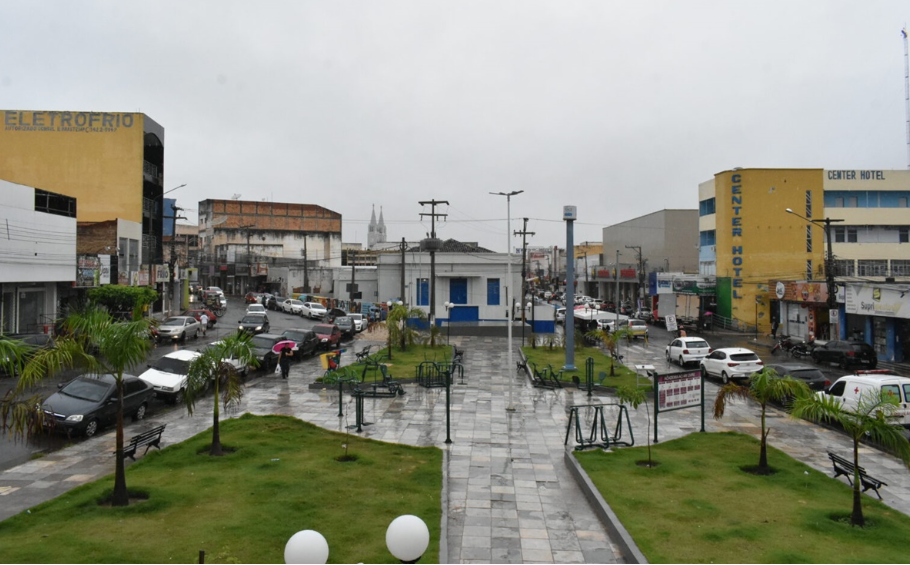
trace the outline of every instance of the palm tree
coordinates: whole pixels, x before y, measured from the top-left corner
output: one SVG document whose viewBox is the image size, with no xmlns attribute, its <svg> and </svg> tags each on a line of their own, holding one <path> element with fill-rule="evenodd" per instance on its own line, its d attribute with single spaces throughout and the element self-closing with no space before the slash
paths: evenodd
<svg viewBox="0 0 910 565">
<path fill-rule="evenodd" d="M 395 304 L 390 308 L 386 321 L 386 325 L 389 336 L 389 355 L 391 359 L 391 345 L 393 342 L 399 345 L 400 351 L 405 351 L 408 345 L 413 345 L 419 341 L 420 335 L 418 331 L 408 325 L 407 320 L 413 318 L 417 318 L 421 320 L 426 320 L 427 316 L 425 312 L 419 308 L 409 308 L 405 305 L 399 305 Z M 434 335 L 431 331 L 431 338 L 433 338 L 431 345 L 435 345 L 435 340 Z"/>
<path fill-rule="evenodd" d="M 720 388 L 715 399 L 714 408 L 714 415 L 715 419 L 723 418 L 728 400 L 734 399 L 753 400 L 759 404 L 761 411 L 761 425 L 760 454 L 758 466 L 755 471 L 759 474 L 770 474 L 771 470 L 767 458 L 767 438 L 771 430 L 766 425 L 766 415 L 768 402 L 775 401 L 784 403 L 790 398 L 810 395 L 810 390 L 804 382 L 796 380 L 789 376 L 781 378 L 775 370 L 770 368 L 765 368 L 760 371 L 752 374 L 746 385 L 730 382 Z"/>
<path fill-rule="evenodd" d="M 651 433 L 651 423 L 649 406 L 647 400 L 646 389 L 632 386 L 622 386 L 617 388 L 617 395 L 621 404 L 627 404 L 631 405 L 633 409 L 637 410 L 640 405 L 644 404 L 646 408 L 648 427 L 646 435 L 648 454 L 648 467 L 651 468 L 655 466 L 652 460 L 650 441 Z"/>
<path fill-rule="evenodd" d="M 632 335 L 631 331 L 627 327 L 623 327 L 611 332 L 608 328 L 604 327 L 593 330 L 587 333 L 588 336 L 602 341 L 604 346 L 611 355 L 610 376 L 615 376 L 615 362 L 619 357 L 619 344 L 623 339 L 630 340 Z"/>
<path fill-rule="evenodd" d="M 257 366 L 258 362 L 250 345 L 251 335 L 235 333 L 214 344 L 191 362 L 188 372 L 188 383 L 183 397 L 188 413 L 192 415 L 196 403 L 208 389 L 210 382 L 214 389 L 213 432 L 210 456 L 223 456 L 223 451 L 220 439 L 220 417 L 219 400 L 225 408 L 240 402 L 244 392 L 242 373 L 237 367 Z"/>
<path fill-rule="evenodd" d="M 97 305 L 89 304 L 70 309 L 63 321 L 64 334 L 57 338 L 54 348 L 39 349 L 23 368 L 15 393 L 23 393 L 41 380 L 68 368 L 80 368 L 95 374 L 111 374 L 115 380 L 117 393 L 115 481 L 111 502 L 112 506 L 128 506 L 129 496 L 126 484 L 123 450 L 124 439 L 123 420 L 123 376 L 127 370 L 145 361 L 151 346 L 149 335 L 150 322 L 146 319 L 127 322 L 116 322 L 107 310 Z M 22 430 L 22 421 L 13 425 Z"/>
<path fill-rule="evenodd" d="M 865 392 L 859 396 L 855 409 L 847 409 L 838 397 L 823 394 L 806 396 L 797 399 L 791 413 L 792 417 L 840 424 L 853 441 L 853 461 L 854 467 L 853 488 L 853 505 L 850 525 L 863 527 L 865 523 L 862 508 L 859 470 L 859 444 L 861 439 L 865 437 L 893 452 L 907 464 L 910 459 L 910 444 L 903 435 L 903 427 L 890 423 L 889 419 L 899 407 L 898 399 L 884 391 L 879 393 Z"/>
</svg>

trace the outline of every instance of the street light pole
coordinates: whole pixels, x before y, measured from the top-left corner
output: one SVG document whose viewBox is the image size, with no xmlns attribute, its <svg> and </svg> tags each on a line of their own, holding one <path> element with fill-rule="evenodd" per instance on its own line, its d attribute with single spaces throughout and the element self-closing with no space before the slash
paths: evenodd
<svg viewBox="0 0 910 565">
<path fill-rule="evenodd" d="M 795 212 L 791 208 L 786 208 L 787 213 L 797 216 L 805 221 L 815 225 L 824 226 L 824 231 L 827 242 L 827 252 L 825 262 L 825 274 L 828 293 L 827 300 L 827 305 L 829 309 L 829 323 L 831 323 L 830 316 L 830 311 L 837 308 L 835 279 L 833 265 L 834 259 L 831 229 L 831 222 L 843 222 L 843 219 L 834 219 L 827 217 L 820 219 L 809 219 Z M 832 323 L 837 324 L 836 320 Z"/>
<path fill-rule="evenodd" d="M 513 380 L 511 371 L 513 370 L 512 333 L 512 326 L 513 308 L 511 300 L 511 264 L 512 260 L 511 245 L 510 202 L 512 196 L 520 194 L 525 191 L 519 190 L 507 193 L 501 192 L 496 193 L 492 192 L 489 194 L 505 196 L 507 201 L 507 273 L 506 286 L 507 324 L 508 346 L 508 367 L 507 372 L 509 396 L 507 411 L 514 411 L 513 398 Z"/>
</svg>

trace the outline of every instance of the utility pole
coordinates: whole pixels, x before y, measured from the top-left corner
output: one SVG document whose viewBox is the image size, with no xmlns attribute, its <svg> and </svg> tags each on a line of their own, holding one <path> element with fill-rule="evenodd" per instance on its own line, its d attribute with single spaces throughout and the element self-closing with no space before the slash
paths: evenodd
<svg viewBox="0 0 910 565">
<path fill-rule="evenodd" d="M 350 303 L 347 310 L 350 312 L 354 301 L 354 295 L 356 288 L 355 275 L 356 277 L 356 250 L 349 250 L 349 257 L 351 261 L 352 276 L 349 294 L 349 299 Z"/>
<path fill-rule="evenodd" d="M 406 303 L 409 302 L 405 300 L 405 285 L 406 273 L 405 264 L 407 245 L 406 241 L 403 236 L 400 244 L 401 260 L 400 291 L 401 298 L 399 298 Z M 408 304 L 408 308 L 412 305 Z"/>
<path fill-rule="evenodd" d="M 303 290 L 304 294 L 310 294 L 310 288 L 308 282 L 308 258 L 307 239 L 307 235 L 308 234 L 304 233 L 304 246 L 303 250 L 304 266 L 304 279 Z"/>
<path fill-rule="evenodd" d="M 246 261 L 248 265 L 247 282 L 247 287 L 251 286 L 252 270 L 251 245 L 250 243 L 251 233 L 251 228 L 255 227 L 255 224 L 250 224 L 241 226 L 237 229 L 246 230 L 246 240 L 247 254 Z M 241 288 L 240 292 L 242 293 L 245 291 Z"/>
<path fill-rule="evenodd" d="M 514 235 L 522 235 L 522 286 L 521 284 L 522 321 L 523 327 L 526 322 L 525 303 L 524 301 L 527 294 L 527 276 L 526 267 L 527 247 L 526 236 L 531 235 L 531 236 L 535 235 L 535 232 L 527 232 L 527 224 L 530 218 L 523 218 L 523 230 L 514 232 Z"/>
<path fill-rule="evenodd" d="M 419 201 L 420 206 L 431 205 L 431 213 L 421 213 L 420 217 L 431 216 L 431 228 L 430 239 L 433 240 L 431 244 L 424 246 L 429 250 L 431 259 L 430 287 L 429 308 L 430 306 L 429 319 L 431 324 L 435 324 L 436 300 L 436 295 L 435 284 L 436 280 L 435 269 L 435 253 L 441 247 L 441 243 L 436 239 L 435 224 L 436 217 L 447 217 L 447 214 L 437 214 L 435 211 L 436 206 L 442 204 L 449 205 L 449 201 L 438 201 L 434 199 L 430 201 Z M 431 343 L 432 347 L 436 343 Z"/>
<path fill-rule="evenodd" d="M 626 245 L 625 247 L 636 250 L 637 254 L 638 262 L 637 276 L 638 282 L 636 292 L 636 301 L 635 308 L 638 309 L 640 308 L 640 301 L 642 297 L 642 250 L 641 246 Z"/>
<path fill-rule="evenodd" d="M 615 281 L 615 294 L 614 305 L 615 319 L 614 330 L 619 328 L 619 316 L 621 301 L 619 295 L 619 270 L 620 268 L 619 263 L 620 251 L 616 250 L 616 260 L 614 273 Z"/>
</svg>

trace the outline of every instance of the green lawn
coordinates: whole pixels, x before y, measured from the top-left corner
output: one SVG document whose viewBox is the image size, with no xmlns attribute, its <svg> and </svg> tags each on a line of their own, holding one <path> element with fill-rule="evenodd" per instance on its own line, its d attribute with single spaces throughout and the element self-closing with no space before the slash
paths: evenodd
<svg viewBox="0 0 910 565">
<path fill-rule="evenodd" d="M 739 468 L 758 464 L 759 444 L 753 437 L 730 432 L 726 433 L 694 433 L 683 438 L 652 446 L 653 459 L 661 464 L 651 469 L 636 465 L 636 461 L 647 460 L 646 447 L 626 448 L 614 452 L 590 451 L 576 454 L 581 464 L 651 563 L 907 563 L 910 518 L 864 494 L 863 505 L 867 528 L 852 528 L 849 523 L 853 491 L 844 481 L 834 480 L 769 446 L 769 462 L 778 472 L 770 476 L 754 476 Z"/>
<path fill-rule="evenodd" d="M 631 369 L 619 364 L 615 365 L 615 376 L 609 376 L 613 360 L 604 350 L 594 347 L 584 347 L 575 351 L 574 360 L 578 371 L 567 371 L 563 373 L 562 381 L 571 382 L 572 375 L 577 375 L 584 384 L 587 357 L 593 358 L 594 362 L 594 373 L 595 384 L 598 383 L 600 372 L 604 372 L 608 375 L 603 381 L 603 385 L 608 387 L 631 386 L 636 386 L 636 373 Z M 526 346 L 521 349 L 528 360 L 534 362 L 540 370 L 551 364 L 555 369 L 559 369 L 565 365 L 565 349 L 558 347 L 551 349 L 545 346 L 532 347 Z M 650 390 L 653 386 L 649 383 L 644 387 Z"/>
<path fill-rule="evenodd" d="M 421 448 L 378 442 L 328 431 L 290 417 L 247 415 L 221 423 L 223 444 L 237 451 L 217 459 L 202 451 L 210 444 L 211 430 L 160 451 L 153 450 L 126 470 L 129 491 L 145 493 L 149 498 L 125 508 L 102 507 L 98 503 L 113 487 L 112 476 L 79 488 L 0 523 L 0 561 L 16 563 L 196 563 L 199 550 L 205 550 L 207 563 L 283 563 L 284 544 L 297 530 L 316 529 L 329 541 L 329 563 L 396 563 L 385 547 L 385 531 L 392 519 L 403 514 L 415 514 L 425 521 L 432 537 L 424 562 L 438 562 L 441 512 L 442 452 L 434 447 Z M 343 443 L 358 460 L 340 463 L 334 459 L 344 454 Z"/>
<path fill-rule="evenodd" d="M 434 347 L 428 345 L 416 344 L 407 347 L 407 351 L 400 351 L 395 345 L 392 350 L 392 359 L 388 358 L 387 352 L 388 348 L 384 347 L 370 355 L 371 359 L 387 366 L 389 374 L 396 380 L 411 379 L 416 378 L 418 365 L 424 361 L 447 362 L 451 360 L 453 347 L 439 344 Z M 381 372 L 374 370 L 369 370 L 363 376 L 363 364 L 353 362 L 340 367 L 358 378 L 363 377 L 365 382 L 378 381 L 382 380 Z M 315 381 L 322 382 L 322 378 L 318 377 Z M 360 351 L 357 346 L 351 348 Z"/>
</svg>

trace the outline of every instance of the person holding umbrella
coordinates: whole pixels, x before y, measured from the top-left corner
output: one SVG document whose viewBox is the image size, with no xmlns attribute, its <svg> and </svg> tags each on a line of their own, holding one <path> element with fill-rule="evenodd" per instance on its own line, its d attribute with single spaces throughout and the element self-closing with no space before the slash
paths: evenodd
<svg viewBox="0 0 910 565">
<path fill-rule="evenodd" d="M 282 378 L 287 379 L 289 374 L 290 364 L 290 359 L 293 355 L 293 351 L 289 345 L 285 344 L 283 348 L 280 350 L 278 362 L 281 372 Z"/>
</svg>

